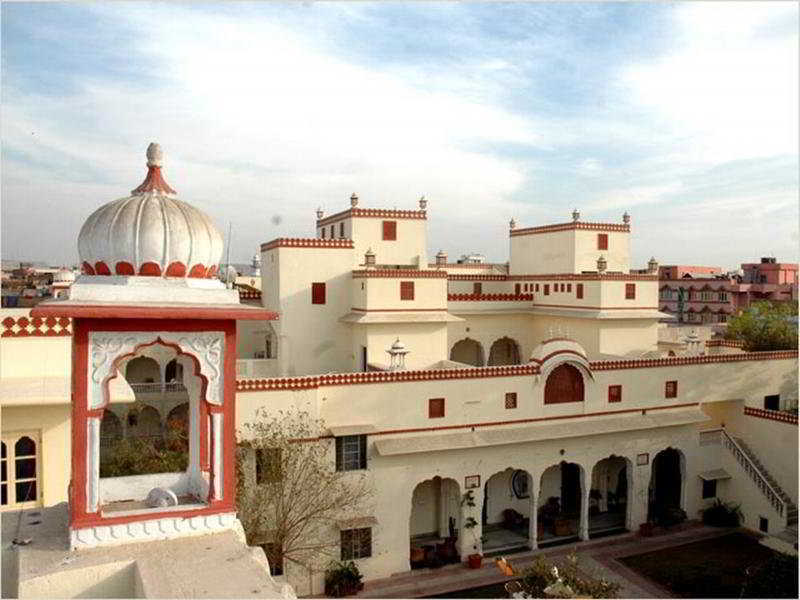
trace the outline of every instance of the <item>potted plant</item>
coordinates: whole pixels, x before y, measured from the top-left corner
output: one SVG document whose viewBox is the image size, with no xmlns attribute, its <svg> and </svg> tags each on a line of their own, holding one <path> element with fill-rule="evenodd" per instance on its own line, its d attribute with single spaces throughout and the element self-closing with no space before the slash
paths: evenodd
<svg viewBox="0 0 800 600">
<path fill-rule="evenodd" d="M 482 561 L 482 555 L 479 550 L 479 541 L 474 528 L 479 524 L 473 516 L 468 516 L 463 523 L 464 528 L 470 531 L 473 539 L 473 548 L 475 552 L 467 556 L 468 565 L 470 569 L 477 569 L 481 567 Z M 462 497 L 462 505 L 471 508 L 476 506 L 472 490 L 468 490 Z"/>
<path fill-rule="evenodd" d="M 340 597 L 353 595 L 362 590 L 364 586 L 361 580 L 363 576 L 353 561 L 346 561 L 337 562 L 333 561 L 329 566 L 325 573 L 325 596 Z"/>
</svg>

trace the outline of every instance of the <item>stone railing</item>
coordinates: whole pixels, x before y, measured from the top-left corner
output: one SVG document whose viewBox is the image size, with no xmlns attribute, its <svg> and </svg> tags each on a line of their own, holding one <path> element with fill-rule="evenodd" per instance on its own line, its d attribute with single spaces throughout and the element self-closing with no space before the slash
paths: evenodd
<svg viewBox="0 0 800 600">
<path fill-rule="evenodd" d="M 770 484 L 762 472 L 734 439 L 723 429 L 719 429 L 723 441 L 723 445 L 729 450 L 740 465 L 776 510 L 783 517 L 786 513 L 786 504 L 777 492 Z"/>
<path fill-rule="evenodd" d="M 183 383 L 177 382 L 165 383 L 145 382 L 141 383 L 129 383 L 129 385 L 135 393 L 155 393 L 176 392 L 185 391 L 186 389 Z"/>
<path fill-rule="evenodd" d="M 792 412 L 777 410 L 770 410 L 744 406 L 744 413 L 746 416 L 750 416 L 782 422 L 791 424 L 798 425 L 798 414 Z"/>
</svg>

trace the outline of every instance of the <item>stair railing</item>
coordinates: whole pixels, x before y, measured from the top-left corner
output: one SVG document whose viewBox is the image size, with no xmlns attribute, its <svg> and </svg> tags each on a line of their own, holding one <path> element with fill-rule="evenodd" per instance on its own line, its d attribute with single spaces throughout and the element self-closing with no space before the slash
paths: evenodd
<svg viewBox="0 0 800 600">
<path fill-rule="evenodd" d="M 721 433 L 723 441 L 723 445 L 731 452 L 738 462 L 773 506 L 780 516 L 784 516 L 787 510 L 786 503 L 768 481 L 764 475 L 748 455 L 734 439 L 729 435 L 725 429 L 718 429 Z"/>
</svg>

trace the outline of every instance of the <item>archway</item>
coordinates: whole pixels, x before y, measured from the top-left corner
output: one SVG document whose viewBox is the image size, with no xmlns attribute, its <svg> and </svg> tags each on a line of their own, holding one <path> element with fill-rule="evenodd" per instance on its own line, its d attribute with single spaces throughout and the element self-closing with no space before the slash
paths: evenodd
<svg viewBox="0 0 800 600">
<path fill-rule="evenodd" d="M 129 384 L 161 384 L 161 376 L 158 362 L 152 358 L 143 356 L 139 356 L 128 361 L 125 368 L 125 378 Z M 135 392 L 138 386 L 132 385 Z"/>
<path fill-rule="evenodd" d="M 583 402 L 584 398 L 584 383 L 582 374 L 576 367 L 570 364 L 563 363 L 553 369 L 547 378 L 545 386 L 544 397 L 544 404 L 550 404 L 576 402 Z"/>
<path fill-rule="evenodd" d="M 166 364 L 165 375 L 165 382 L 169 385 L 177 386 L 178 384 L 182 389 L 183 383 L 183 366 L 175 358 Z"/>
<path fill-rule="evenodd" d="M 681 451 L 671 447 L 657 453 L 653 460 L 651 478 L 648 497 L 648 520 L 659 522 L 667 518 L 678 509 L 683 509 L 683 487 L 685 479 L 685 459 Z"/>
<path fill-rule="evenodd" d="M 504 337 L 497 340 L 491 345 L 487 366 L 514 365 L 521 364 L 519 346 L 512 338 Z"/>
<path fill-rule="evenodd" d="M 452 348 L 450 354 L 450 360 L 478 367 L 485 365 L 483 346 L 478 342 L 470 338 L 466 338 L 456 343 Z"/>
<path fill-rule="evenodd" d="M 189 402 L 187 401 L 176 406 L 168 413 L 165 425 L 165 439 L 167 448 L 174 451 L 182 451 L 188 453 L 189 431 L 190 420 L 189 413 Z"/>
<path fill-rule="evenodd" d="M 541 477 L 537 507 L 537 539 L 540 546 L 545 545 L 570 542 L 579 538 L 580 532 L 583 489 L 585 484 L 582 467 L 575 463 L 562 462 L 546 469 Z"/>
<path fill-rule="evenodd" d="M 494 552 L 531 547 L 530 532 L 530 517 L 533 509 L 531 496 L 532 482 L 529 473 L 524 470 L 509 468 L 491 476 L 485 483 L 482 516 L 483 552 Z"/>
<path fill-rule="evenodd" d="M 134 406 L 129 409 L 127 416 L 127 437 L 132 438 L 146 439 L 154 441 L 160 441 L 162 437 L 161 418 L 157 409 L 148 405 L 143 405 L 141 408 Z"/>
<path fill-rule="evenodd" d="M 627 528 L 627 517 L 630 506 L 630 482 L 632 475 L 632 461 L 620 456 L 612 455 L 597 462 L 592 470 L 591 487 L 590 486 L 588 513 L 590 538 L 623 531 Z"/>
<path fill-rule="evenodd" d="M 458 537 L 461 530 L 461 506 L 460 487 L 454 479 L 437 477 L 420 482 L 414 489 L 411 498 L 412 505 L 409 526 L 409 558 L 411 568 L 433 567 L 452 562 L 459 562 L 458 547 Z"/>
<path fill-rule="evenodd" d="M 104 411 L 102 420 L 100 426 L 100 438 L 101 454 L 105 448 L 113 445 L 123 438 L 123 426 L 121 421 L 115 413 L 107 408 Z"/>
</svg>

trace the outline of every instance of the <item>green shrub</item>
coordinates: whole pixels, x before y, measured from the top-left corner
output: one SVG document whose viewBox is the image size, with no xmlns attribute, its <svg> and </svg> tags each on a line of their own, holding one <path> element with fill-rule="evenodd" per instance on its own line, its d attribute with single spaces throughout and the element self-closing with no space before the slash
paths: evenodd
<svg viewBox="0 0 800 600">
<path fill-rule="evenodd" d="M 354 561 L 346 561 L 337 562 L 333 561 L 329 566 L 325 573 L 325 596 L 342 597 L 355 594 L 363 587 L 361 581 L 363 577 Z"/>
<path fill-rule="evenodd" d="M 531 598 L 541 598 L 548 597 L 543 590 L 559 581 L 573 592 L 572 597 L 591 598 L 616 598 L 621 586 L 615 582 L 611 582 L 603 578 L 598 578 L 588 574 L 579 575 L 578 564 L 578 556 L 573 552 L 566 557 L 566 563 L 555 571 L 556 564 L 548 562 L 540 555 L 535 558 L 530 566 L 523 570 L 520 584 L 523 590 Z"/>
<path fill-rule="evenodd" d="M 134 475 L 185 471 L 188 464 L 188 453 L 181 449 L 171 449 L 172 446 L 161 447 L 150 439 L 132 438 L 118 440 L 110 447 L 102 449 L 100 465 L 100 477 L 116 477 Z"/>
<path fill-rule="evenodd" d="M 719 527 L 738 527 L 742 519 L 742 514 L 739 505 L 724 502 L 717 498 L 714 503 L 703 510 L 702 517 L 703 524 Z"/>
<path fill-rule="evenodd" d="M 742 588 L 741 598 L 798 598 L 798 558 L 784 553 L 776 553 L 773 557 L 757 566 L 749 567 L 746 571 L 746 578 Z"/>
<path fill-rule="evenodd" d="M 678 507 L 667 507 L 661 511 L 656 520 L 657 524 L 666 528 L 679 524 L 687 519 L 687 515 L 685 511 Z"/>
</svg>

